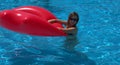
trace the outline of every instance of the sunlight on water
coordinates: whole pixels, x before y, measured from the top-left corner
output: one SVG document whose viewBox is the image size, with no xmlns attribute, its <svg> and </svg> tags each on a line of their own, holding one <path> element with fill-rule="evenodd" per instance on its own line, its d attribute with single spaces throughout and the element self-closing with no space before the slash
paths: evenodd
<svg viewBox="0 0 120 65">
<path fill-rule="evenodd" d="M 29 5 L 40 6 L 45 8 L 52 12 L 58 18 L 67 20 L 67 18 L 70 12 L 74 11 L 78 12 L 79 16 L 80 16 L 80 20 L 77 26 L 78 28 L 78 32 L 77 36 L 68 37 L 52 37 L 36 36 L 32 36 L 24 34 L 22 34 L 8 30 L 1 27 L 0 30 L 0 65 L 119 65 L 120 63 L 120 40 L 119 42 L 120 36 L 120 6 L 119 8 L 120 1 L 118 0 L 88 0 L 90 1 L 82 0 L 63 0 L 65 1 L 59 0 L 11 0 L 1 0 L 0 3 L 0 10 L 10 9 L 15 7 Z"/>
</svg>

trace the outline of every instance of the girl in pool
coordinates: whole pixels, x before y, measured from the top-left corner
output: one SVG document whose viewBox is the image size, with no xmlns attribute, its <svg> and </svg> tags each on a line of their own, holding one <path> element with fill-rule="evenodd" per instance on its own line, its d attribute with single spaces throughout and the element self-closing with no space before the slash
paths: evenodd
<svg viewBox="0 0 120 65">
<path fill-rule="evenodd" d="M 77 13 L 75 12 L 74 12 L 70 13 L 70 14 L 67 21 L 60 20 L 58 19 L 52 19 L 47 21 L 51 23 L 58 22 L 63 24 L 67 27 L 63 28 L 58 28 L 58 29 L 63 31 L 69 35 L 73 35 L 77 33 L 77 29 L 76 24 L 78 23 L 79 19 L 79 17 Z"/>
</svg>

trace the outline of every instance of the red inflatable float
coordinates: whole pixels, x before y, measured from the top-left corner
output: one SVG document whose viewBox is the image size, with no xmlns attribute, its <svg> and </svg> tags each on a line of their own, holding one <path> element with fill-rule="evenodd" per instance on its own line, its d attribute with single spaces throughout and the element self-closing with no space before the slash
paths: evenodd
<svg viewBox="0 0 120 65">
<path fill-rule="evenodd" d="M 56 19 L 56 18 L 52 13 L 45 9 L 40 7 L 32 6 L 23 6 L 21 7 L 16 8 L 9 10 L 5 10 L 0 12 L 0 24 L 1 26 L 14 31 L 27 34 L 41 36 L 66 36 L 66 34 L 62 31 L 57 29 L 57 27 L 59 27 L 63 28 L 62 24 L 58 23 L 54 23 L 52 24 L 47 21 L 51 19 Z"/>
</svg>

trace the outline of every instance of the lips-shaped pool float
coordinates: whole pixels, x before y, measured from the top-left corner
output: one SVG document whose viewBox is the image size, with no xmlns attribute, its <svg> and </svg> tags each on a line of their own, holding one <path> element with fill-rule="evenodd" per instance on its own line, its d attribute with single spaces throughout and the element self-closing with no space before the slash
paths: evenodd
<svg viewBox="0 0 120 65">
<path fill-rule="evenodd" d="M 16 8 L 9 10 L 5 10 L 0 12 L 0 25 L 3 27 L 13 31 L 27 34 L 31 35 L 42 36 L 66 36 L 66 34 L 62 31 L 57 29 L 57 27 L 63 28 L 62 24 L 60 23 L 52 23 L 52 24 L 48 22 L 48 20 L 53 19 L 57 19 L 51 12 L 41 7 L 33 6 L 24 6 Z"/>
</svg>

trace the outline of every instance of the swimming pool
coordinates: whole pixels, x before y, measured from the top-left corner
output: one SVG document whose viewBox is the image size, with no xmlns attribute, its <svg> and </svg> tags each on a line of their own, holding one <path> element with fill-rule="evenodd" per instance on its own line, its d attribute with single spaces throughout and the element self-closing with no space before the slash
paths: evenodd
<svg viewBox="0 0 120 65">
<path fill-rule="evenodd" d="M 62 1 L 58 0 L 12 0 L 1 0 L 0 5 L 0 10 L 9 9 L 20 6 L 29 5 L 40 6 L 45 8 L 49 10 L 60 19 L 66 19 L 70 12 L 74 11 L 78 12 L 79 16 L 80 16 L 80 20 L 77 26 L 78 26 L 78 32 L 77 36 L 70 38 L 72 37 L 50 37 L 36 36 L 32 36 L 18 33 L 5 29 L 1 27 L 0 30 L 0 65 L 120 65 L 120 17 L 120 11 L 119 13 L 120 7 L 119 8 L 120 1 L 118 0 L 88 0 L 90 1 L 84 0 L 66 0 Z"/>
</svg>

